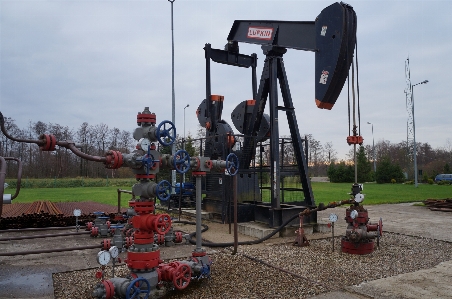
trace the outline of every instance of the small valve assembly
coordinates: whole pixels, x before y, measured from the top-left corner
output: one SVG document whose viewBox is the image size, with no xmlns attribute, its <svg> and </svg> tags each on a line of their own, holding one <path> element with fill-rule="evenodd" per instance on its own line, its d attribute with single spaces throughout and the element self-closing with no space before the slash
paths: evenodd
<svg viewBox="0 0 452 299">
<path fill-rule="evenodd" d="M 381 217 L 378 223 L 374 224 L 369 222 L 368 212 L 361 203 L 363 202 L 365 196 L 361 192 L 363 188 L 361 184 L 354 184 L 352 187 L 352 192 L 351 194 L 354 199 L 354 203 L 346 210 L 346 215 L 345 219 L 348 224 L 346 231 L 346 235 L 342 237 L 341 244 L 342 252 L 353 254 L 369 254 L 373 252 L 375 248 L 375 239 L 377 239 L 377 247 L 379 247 L 379 240 L 382 235 L 382 230 L 383 226 Z"/>
</svg>

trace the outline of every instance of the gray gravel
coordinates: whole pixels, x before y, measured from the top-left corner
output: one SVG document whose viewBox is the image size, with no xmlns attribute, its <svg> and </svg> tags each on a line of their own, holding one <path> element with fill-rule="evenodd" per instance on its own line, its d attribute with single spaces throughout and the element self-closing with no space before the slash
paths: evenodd
<svg viewBox="0 0 452 299">
<path fill-rule="evenodd" d="M 212 277 L 198 282 L 191 282 L 189 287 L 183 291 L 170 293 L 165 298 L 279 298 L 306 298 L 323 292 L 342 289 L 347 286 L 356 285 L 368 281 L 433 267 L 441 262 L 452 259 L 452 243 L 425 238 L 415 237 L 390 233 L 385 233 L 380 242 L 381 248 L 371 254 L 362 256 L 345 254 L 340 252 L 340 237 L 335 238 L 335 252 L 331 252 L 331 238 L 327 239 L 312 240 L 309 247 L 295 247 L 290 244 L 273 244 L 254 246 L 240 246 L 238 255 L 231 255 L 231 251 L 227 249 L 217 250 L 210 254 L 214 262 L 212 266 Z M 95 275 L 96 269 L 57 273 L 53 275 L 55 294 L 55 298 L 90 298 L 93 287 L 97 282 Z M 115 269 L 117 276 L 125 276 L 128 271 L 124 265 Z M 111 270 L 107 267 L 106 278 L 111 277 Z M 258 258 L 253 260 L 247 257 Z"/>
</svg>

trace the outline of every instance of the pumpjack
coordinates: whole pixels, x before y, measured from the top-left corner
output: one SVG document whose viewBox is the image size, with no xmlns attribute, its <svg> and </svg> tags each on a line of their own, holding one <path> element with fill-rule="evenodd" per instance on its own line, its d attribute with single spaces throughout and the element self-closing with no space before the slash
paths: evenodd
<svg viewBox="0 0 452 299">
<path fill-rule="evenodd" d="M 300 135 L 283 59 L 283 55 L 290 49 L 315 52 L 315 103 L 319 109 L 332 109 L 345 83 L 353 58 L 356 41 L 357 17 L 351 5 L 340 2 L 324 8 L 314 21 L 235 20 L 230 30 L 224 50 L 212 48 L 210 44 L 205 44 L 206 74 L 206 97 L 198 107 L 197 112 L 198 121 L 206 130 L 204 154 L 213 158 L 225 159 L 228 154 L 234 152 L 239 158 L 241 166 L 237 178 L 237 190 L 227 187 L 232 185 L 231 180 L 226 174 L 213 174 L 206 177 L 203 205 L 205 210 L 227 216 L 230 210 L 230 203 L 227 199 L 232 197 L 232 192 L 236 192 L 239 202 L 238 221 L 258 221 L 266 223 L 271 227 L 278 226 L 291 217 L 307 208 L 312 208 L 316 206 L 308 174 L 308 168 L 306 156 L 303 150 L 303 141 Z M 239 104 L 232 112 L 231 119 L 236 129 L 241 133 L 239 142 L 238 135 L 234 135 L 233 129 L 222 117 L 222 113 L 224 97 L 211 92 L 211 62 L 252 69 L 252 100 L 247 100 Z M 257 172 L 251 163 L 256 155 L 256 149 L 261 141 L 270 141 L 270 183 L 271 203 L 263 203 L 260 199 Z M 285 112 L 289 127 L 297 164 L 282 171 L 280 165 L 279 111 Z M 297 176 L 301 184 L 300 199 L 292 202 L 281 202 L 281 192 L 285 192 L 281 185 L 281 178 L 286 176 Z M 259 85 L 256 78 L 257 54 L 246 55 L 239 52 L 239 43 L 259 44 L 265 56 L 264 64 Z M 312 213 L 304 218 L 305 223 L 317 222 L 317 213 Z M 282 98 L 282 104 L 278 98 L 278 83 Z M 269 115 L 263 113 L 268 101 Z"/>
</svg>

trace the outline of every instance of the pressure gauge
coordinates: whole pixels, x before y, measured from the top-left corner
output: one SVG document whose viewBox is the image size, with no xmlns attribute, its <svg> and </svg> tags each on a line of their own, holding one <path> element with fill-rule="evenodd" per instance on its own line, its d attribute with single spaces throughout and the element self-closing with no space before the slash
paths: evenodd
<svg viewBox="0 0 452 299">
<path fill-rule="evenodd" d="M 99 264 L 103 266 L 107 265 L 110 260 L 111 257 L 109 252 L 107 251 L 100 251 L 97 256 L 97 260 Z"/>
<path fill-rule="evenodd" d="M 356 210 L 352 210 L 350 214 L 350 216 L 353 220 L 354 219 L 358 216 L 358 212 Z"/>
<path fill-rule="evenodd" d="M 360 203 L 364 200 L 364 195 L 360 193 L 359 193 L 355 195 L 355 202 Z"/>
<path fill-rule="evenodd" d="M 119 250 L 117 246 L 112 246 L 111 248 L 110 246 L 109 252 L 111 256 L 113 259 L 117 258 L 119 254 Z"/>
<path fill-rule="evenodd" d="M 141 148 L 142 150 L 147 151 L 151 143 L 149 139 L 145 138 L 143 138 L 140 143 Z"/>
<path fill-rule="evenodd" d="M 338 218 L 338 216 L 336 214 L 332 213 L 329 215 L 329 220 L 332 222 L 336 222 Z"/>
<path fill-rule="evenodd" d="M 79 209 L 74 209 L 73 214 L 73 215 L 77 217 L 81 216 L 81 210 Z"/>
</svg>

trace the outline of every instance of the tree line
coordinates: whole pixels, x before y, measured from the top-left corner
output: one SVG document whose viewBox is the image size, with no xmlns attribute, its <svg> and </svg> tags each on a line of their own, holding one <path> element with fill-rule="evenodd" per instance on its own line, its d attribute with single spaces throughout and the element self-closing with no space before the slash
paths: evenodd
<svg viewBox="0 0 452 299">
<path fill-rule="evenodd" d="M 374 147 L 370 145 L 360 146 L 356 156 L 357 182 L 363 182 L 376 181 L 376 183 L 414 182 L 414 158 L 412 154 L 409 154 L 408 145 L 406 141 L 394 144 L 388 141 L 383 140 L 376 143 Z M 432 182 L 436 175 L 442 173 L 451 173 L 452 157 L 452 144 L 449 139 L 443 148 L 433 149 L 429 143 L 416 143 L 417 151 L 417 159 L 418 181 L 425 182 Z M 354 182 L 354 165 L 345 161 L 338 162 L 334 161 L 329 165 L 327 173 L 332 182 Z M 352 150 L 348 154 L 349 161 L 354 161 L 354 154 Z"/>
<path fill-rule="evenodd" d="M 15 142 L 8 139 L 0 133 L 0 156 L 19 158 L 23 164 L 23 176 L 33 178 L 89 177 L 96 178 L 100 177 L 123 178 L 130 177 L 131 173 L 128 169 L 106 170 L 103 164 L 85 160 L 76 156 L 66 149 L 57 147 L 55 151 L 49 152 L 41 152 L 37 145 Z M 82 151 L 91 155 L 104 156 L 106 151 L 115 150 L 125 153 L 129 153 L 134 150 L 137 142 L 132 138 L 132 133 L 115 127 L 111 128 L 102 123 L 93 125 L 84 122 L 76 129 L 72 129 L 66 126 L 38 121 L 29 123 L 25 129 L 20 129 L 12 118 L 5 118 L 5 129 L 13 136 L 24 139 L 38 139 L 41 134 L 54 134 L 57 140 L 70 140 L 82 145 Z M 414 173 L 412 156 L 408 154 L 407 142 L 392 143 L 384 139 L 375 143 L 375 154 L 372 145 L 365 145 L 359 148 L 358 155 L 358 173 L 360 177 L 360 182 L 375 180 L 374 161 L 377 169 L 393 168 L 403 175 L 391 177 L 400 181 L 404 179 L 406 173 L 411 180 Z M 352 148 L 345 159 L 339 159 L 331 142 L 322 143 L 311 134 L 306 134 L 302 137 L 307 141 L 307 159 L 310 176 L 331 176 L 331 172 L 336 168 L 346 172 L 354 174 L 354 169 L 353 165 L 354 157 Z M 450 165 L 452 165 L 452 143 L 449 139 L 444 147 L 435 149 L 428 143 L 417 142 L 417 160 L 419 172 L 419 178 L 425 180 L 432 178 L 439 173 L 450 173 Z M 280 151 L 281 165 L 293 165 L 296 161 L 290 136 L 282 136 L 280 140 Z M 189 132 L 185 146 L 190 155 L 199 155 L 201 144 L 197 139 L 205 137 L 205 129 L 198 125 L 194 140 Z M 267 164 L 270 159 L 269 147 L 264 145 L 257 148 L 256 158 L 262 157 L 262 163 Z M 8 163 L 7 176 L 12 179 L 16 174 L 17 166 L 13 163 Z M 182 137 L 176 136 L 177 148 L 182 148 Z M 158 147 L 161 153 L 170 153 L 170 147 Z"/>
</svg>

